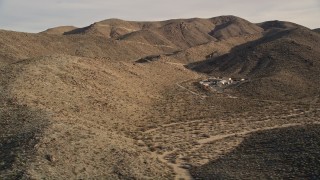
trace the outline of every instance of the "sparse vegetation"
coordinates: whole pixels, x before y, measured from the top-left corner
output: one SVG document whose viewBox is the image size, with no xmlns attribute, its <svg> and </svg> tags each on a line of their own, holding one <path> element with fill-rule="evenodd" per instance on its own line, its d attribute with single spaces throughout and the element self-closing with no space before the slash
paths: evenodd
<svg viewBox="0 0 320 180">
<path fill-rule="evenodd" d="M 320 66 L 319 34 L 295 24 L 282 22 L 270 22 L 255 24 L 233 16 L 224 16 L 208 19 L 171 20 L 160 22 L 130 22 L 114 19 L 98 22 L 84 28 L 66 27 L 54 28 L 38 34 L 34 34 L 0 31 L 0 179 L 24 178 L 29 179 L 225 179 L 241 178 L 245 179 L 274 178 L 319 178 L 318 155 L 319 134 L 317 130 L 320 120 L 319 82 Z M 211 76 L 245 78 L 245 82 L 231 85 L 222 92 L 207 91 L 197 85 L 200 80 L 206 79 Z"/>
</svg>

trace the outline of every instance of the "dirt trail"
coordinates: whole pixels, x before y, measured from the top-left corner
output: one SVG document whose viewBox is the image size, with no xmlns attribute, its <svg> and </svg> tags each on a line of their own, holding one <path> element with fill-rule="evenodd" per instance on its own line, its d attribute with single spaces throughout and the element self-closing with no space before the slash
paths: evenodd
<svg viewBox="0 0 320 180">
<path fill-rule="evenodd" d="M 188 89 L 181 85 L 177 83 L 176 84 L 177 86 L 191 93 L 192 94 L 193 94 L 202 98 L 205 98 L 209 96 L 207 96 L 201 95 L 195 92 Z"/>
<path fill-rule="evenodd" d="M 185 122 L 177 122 L 165 124 L 161 125 L 160 127 L 152 128 L 148 130 L 144 131 L 144 134 L 148 134 L 154 132 L 158 130 L 161 130 L 163 128 L 179 125 L 186 125 L 194 123 L 200 123 L 206 120 L 202 119 L 196 119 L 198 120 L 193 120 Z M 287 115 L 279 117 L 277 118 L 293 117 L 299 116 L 312 112 L 310 111 L 303 111 L 305 112 L 295 113 L 294 113 Z M 300 124 L 298 123 L 293 123 L 296 124 Z M 264 130 L 263 128 L 260 129 Z M 319 108 L 318 112 L 320 110 Z M 302 124 L 301 122 L 300 125 Z M 266 119 L 265 121 L 267 121 Z"/>
<path fill-rule="evenodd" d="M 166 127 L 169 127 L 177 125 L 183 124 L 185 125 L 194 123 L 199 122 L 205 121 L 202 119 L 198 120 L 194 120 L 186 122 L 180 122 L 172 123 L 161 125 L 161 127 L 153 128 L 148 130 L 144 132 L 146 134 L 151 133 L 155 131 L 159 130 Z"/>
<path fill-rule="evenodd" d="M 154 44 L 150 44 L 137 41 L 125 40 L 120 40 L 123 41 L 130 43 L 135 43 L 149 46 L 158 47 L 165 47 L 169 48 L 176 49 L 175 47 L 168 45 Z"/>
<path fill-rule="evenodd" d="M 201 145 L 215 141 L 227 138 L 233 136 L 243 136 L 256 132 L 260 131 L 269 130 L 280 128 L 285 128 L 289 127 L 298 126 L 304 125 L 304 123 L 290 123 L 288 124 L 278 125 L 270 127 L 265 127 L 249 130 L 243 131 L 238 133 L 234 133 L 222 135 L 212 136 L 208 138 L 199 140 L 197 142 Z M 320 124 L 320 122 L 315 122 L 312 124 Z"/>
<path fill-rule="evenodd" d="M 165 158 L 169 155 L 176 152 L 179 149 L 174 149 L 176 150 L 166 152 L 160 155 L 155 152 L 153 152 L 151 153 L 152 157 L 156 158 L 161 162 L 171 167 L 175 174 L 175 180 L 180 180 L 182 179 L 187 180 L 191 180 L 192 178 L 188 171 L 185 169 L 181 168 L 181 164 L 177 163 L 175 164 L 170 162 Z"/>
</svg>

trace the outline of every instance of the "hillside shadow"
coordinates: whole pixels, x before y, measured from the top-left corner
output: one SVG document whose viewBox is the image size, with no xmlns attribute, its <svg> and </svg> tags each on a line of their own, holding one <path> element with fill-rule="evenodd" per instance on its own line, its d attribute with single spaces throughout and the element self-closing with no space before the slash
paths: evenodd
<svg viewBox="0 0 320 180">
<path fill-rule="evenodd" d="M 49 123 L 47 115 L 43 112 L 38 110 L 32 109 L 24 105 L 20 105 L 15 103 L 13 99 L 0 97 L 0 141 L 0 179 L 20 179 L 24 175 L 26 166 L 28 162 L 32 161 L 32 156 L 35 152 L 34 148 L 40 139 L 36 137 L 40 135 L 43 130 Z"/>
<path fill-rule="evenodd" d="M 307 126 L 300 126 L 262 131 L 254 133 L 249 136 L 235 149 L 231 152 L 216 160 L 199 167 L 193 167 L 189 170 L 194 179 L 294 179 L 320 179 L 320 125 L 309 125 Z"/>
<path fill-rule="evenodd" d="M 81 28 L 77 28 L 70 31 L 64 32 L 63 35 L 69 35 L 78 34 L 82 34 L 86 31 L 90 29 L 91 25 L 86 27 Z"/>
<path fill-rule="evenodd" d="M 247 58 L 238 58 L 233 56 L 237 55 L 241 56 L 243 51 L 248 49 L 249 50 L 254 50 L 254 47 L 258 46 L 258 45 L 273 41 L 281 38 L 287 35 L 292 31 L 295 29 L 288 29 L 286 30 L 278 31 L 273 31 L 271 30 L 267 32 L 265 32 L 264 36 L 256 40 L 252 41 L 233 47 L 228 54 L 223 54 L 225 55 L 218 56 L 200 61 L 195 62 L 185 65 L 185 67 L 191 70 L 201 73 L 211 73 L 213 70 L 224 71 L 229 68 L 234 66 L 235 64 L 242 63 L 247 60 L 245 59 Z M 227 61 L 225 60 L 228 59 Z"/>
</svg>

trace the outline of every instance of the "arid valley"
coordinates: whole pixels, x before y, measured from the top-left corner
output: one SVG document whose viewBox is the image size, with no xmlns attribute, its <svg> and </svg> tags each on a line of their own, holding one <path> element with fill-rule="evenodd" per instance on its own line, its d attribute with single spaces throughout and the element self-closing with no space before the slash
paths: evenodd
<svg viewBox="0 0 320 180">
<path fill-rule="evenodd" d="M 112 19 L 96 22 L 85 27 L 61 26 L 37 33 L 28 33 L 0 30 L 0 179 L 214 179 L 320 179 L 320 30 L 313 30 L 294 23 L 282 21 L 271 21 L 253 23 L 236 16 L 220 16 L 211 18 L 176 19 L 164 21 L 140 22 Z"/>
</svg>

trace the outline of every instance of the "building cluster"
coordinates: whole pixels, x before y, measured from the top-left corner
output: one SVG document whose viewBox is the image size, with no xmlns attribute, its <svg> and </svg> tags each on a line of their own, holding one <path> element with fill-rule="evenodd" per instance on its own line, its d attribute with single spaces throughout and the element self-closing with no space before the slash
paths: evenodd
<svg viewBox="0 0 320 180">
<path fill-rule="evenodd" d="M 199 84 L 205 89 L 214 88 L 218 87 L 223 88 L 227 86 L 232 84 L 236 84 L 242 81 L 245 81 L 245 79 L 236 79 L 224 77 L 223 78 L 219 77 L 216 78 L 214 77 L 210 78 L 209 78 L 205 80 L 200 81 Z"/>
</svg>

